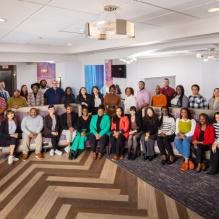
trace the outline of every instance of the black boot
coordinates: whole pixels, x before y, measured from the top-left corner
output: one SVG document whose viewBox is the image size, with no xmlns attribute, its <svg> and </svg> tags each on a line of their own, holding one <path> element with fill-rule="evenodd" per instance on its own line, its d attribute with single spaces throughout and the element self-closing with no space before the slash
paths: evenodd
<svg viewBox="0 0 219 219">
<path fill-rule="evenodd" d="M 72 160 L 75 152 L 72 150 L 69 151 L 69 155 L 68 159 L 71 160 Z"/>
<path fill-rule="evenodd" d="M 128 152 L 128 156 L 127 159 L 130 160 L 132 156 L 131 151 L 129 154 Z"/>
<path fill-rule="evenodd" d="M 133 154 L 131 158 L 131 160 L 135 160 L 137 156 L 135 155 L 137 154 Z"/>
<path fill-rule="evenodd" d="M 79 154 L 79 150 L 75 151 L 73 158 L 73 159 L 77 159 L 77 158 Z"/>
</svg>

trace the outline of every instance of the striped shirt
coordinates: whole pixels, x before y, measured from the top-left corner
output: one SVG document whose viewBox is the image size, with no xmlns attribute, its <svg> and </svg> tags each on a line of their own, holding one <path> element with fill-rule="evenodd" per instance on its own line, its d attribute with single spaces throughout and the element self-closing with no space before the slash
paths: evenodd
<svg viewBox="0 0 219 219">
<path fill-rule="evenodd" d="M 165 133 L 165 135 L 171 135 L 175 133 L 176 126 L 175 119 L 172 117 L 167 116 L 163 116 L 163 122 L 161 126 L 160 126 L 158 130 L 158 134 L 163 133 Z M 162 117 L 158 118 L 161 119 L 161 118 Z"/>
<path fill-rule="evenodd" d="M 213 123 L 213 125 L 215 132 L 215 141 L 219 141 L 219 123 Z"/>
</svg>

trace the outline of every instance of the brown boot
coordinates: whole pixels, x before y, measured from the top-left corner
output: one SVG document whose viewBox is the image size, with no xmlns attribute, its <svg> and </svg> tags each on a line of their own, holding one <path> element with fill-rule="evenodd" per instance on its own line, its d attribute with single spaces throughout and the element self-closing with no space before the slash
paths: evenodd
<svg viewBox="0 0 219 219">
<path fill-rule="evenodd" d="M 100 160 L 102 157 L 102 155 L 99 151 L 97 158 L 98 159 Z"/>
<path fill-rule="evenodd" d="M 97 157 L 97 156 L 96 152 L 93 152 L 93 159 L 94 161 Z"/>
</svg>

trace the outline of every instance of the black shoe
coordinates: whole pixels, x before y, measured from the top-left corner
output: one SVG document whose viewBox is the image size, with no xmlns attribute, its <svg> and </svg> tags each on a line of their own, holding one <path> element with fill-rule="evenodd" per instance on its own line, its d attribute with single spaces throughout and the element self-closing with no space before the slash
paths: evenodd
<svg viewBox="0 0 219 219">
<path fill-rule="evenodd" d="M 135 160 L 136 158 L 136 154 L 133 154 L 131 158 L 131 160 Z"/>
<path fill-rule="evenodd" d="M 147 160 L 149 157 L 149 155 L 148 157 L 145 153 L 143 160 Z"/>
<path fill-rule="evenodd" d="M 68 159 L 71 160 L 73 159 L 74 155 L 75 152 L 72 150 L 69 151 L 69 155 Z"/>
<path fill-rule="evenodd" d="M 166 163 L 169 165 L 173 164 L 175 161 L 175 159 L 172 160 L 174 161 L 169 160 L 168 159 Z"/>
<path fill-rule="evenodd" d="M 145 156 L 147 155 L 143 154 L 142 157 L 143 160 L 145 160 Z"/>
<path fill-rule="evenodd" d="M 127 159 L 130 160 L 132 156 L 131 152 L 130 154 L 129 152 L 128 155 Z"/>
<path fill-rule="evenodd" d="M 149 161 L 151 161 L 156 157 L 153 155 L 151 156 L 149 156 Z"/>
<path fill-rule="evenodd" d="M 212 169 L 206 173 L 209 175 L 213 175 L 218 173 L 218 170 Z"/>
<path fill-rule="evenodd" d="M 76 150 L 73 156 L 73 159 L 76 159 L 78 157 L 79 151 L 78 149 L 77 152 Z"/>
<path fill-rule="evenodd" d="M 166 165 L 164 164 L 168 161 L 166 160 L 162 160 L 161 163 L 162 165 Z"/>
</svg>

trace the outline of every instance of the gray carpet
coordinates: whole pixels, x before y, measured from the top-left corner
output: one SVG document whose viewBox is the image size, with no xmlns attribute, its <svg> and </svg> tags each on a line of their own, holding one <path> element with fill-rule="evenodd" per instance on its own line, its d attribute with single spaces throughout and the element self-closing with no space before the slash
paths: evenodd
<svg viewBox="0 0 219 219">
<path fill-rule="evenodd" d="M 170 165 L 160 165 L 161 157 L 162 156 L 158 155 L 152 162 L 148 161 L 143 161 L 140 156 L 136 160 L 132 161 L 125 158 L 121 160 L 115 161 L 119 166 L 130 172 L 136 176 L 140 178 L 155 188 L 187 207 L 196 212 L 201 216 L 207 219 L 219 219 L 219 174 L 214 175 L 212 176 L 208 175 L 203 171 L 197 174 L 195 170 L 189 170 L 185 172 L 180 171 L 181 164 L 183 163 L 183 158 L 178 158 L 174 164 Z M 107 158 L 111 159 L 112 155 Z"/>
</svg>

